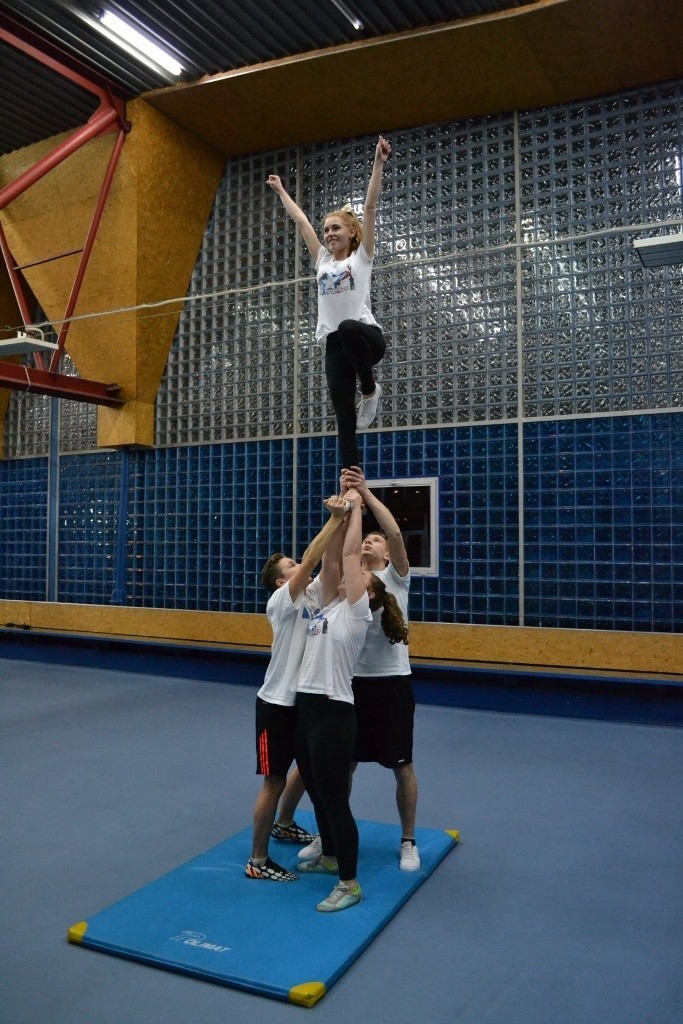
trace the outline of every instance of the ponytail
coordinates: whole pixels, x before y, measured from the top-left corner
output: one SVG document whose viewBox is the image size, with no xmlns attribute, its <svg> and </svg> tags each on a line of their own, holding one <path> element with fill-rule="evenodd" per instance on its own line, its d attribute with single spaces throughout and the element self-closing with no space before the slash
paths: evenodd
<svg viewBox="0 0 683 1024">
<path fill-rule="evenodd" d="M 381 624 L 383 632 L 392 644 L 402 643 L 408 645 L 408 627 L 404 619 L 395 597 L 387 591 L 385 584 L 372 572 L 371 577 L 371 588 L 374 592 L 374 596 L 370 601 L 370 610 L 374 611 L 381 607 L 382 609 Z"/>
</svg>

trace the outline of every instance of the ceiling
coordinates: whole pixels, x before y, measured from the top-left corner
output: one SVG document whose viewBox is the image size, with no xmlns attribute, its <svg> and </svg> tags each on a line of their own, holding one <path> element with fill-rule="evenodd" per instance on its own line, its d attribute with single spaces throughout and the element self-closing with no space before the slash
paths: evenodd
<svg viewBox="0 0 683 1024">
<path fill-rule="evenodd" d="M 8 44 L 2 31 L 32 36 L 37 48 L 64 62 L 75 60 L 88 76 L 108 84 L 124 100 L 140 97 L 227 156 L 448 120 L 559 104 L 683 77 L 683 3 L 679 0 L 361 0 L 342 0 L 365 24 L 358 32 L 340 10 L 337 0 L 41 0 L 0 0 L 0 155 L 84 124 L 98 103 L 92 95 Z M 179 80 L 145 67 L 100 34 L 93 23 L 104 5 L 170 49 L 185 70 Z"/>
<path fill-rule="evenodd" d="M 160 0 L 73 0 L 1 0 L 0 5 L 0 28 L 32 31 L 46 43 L 86 66 L 125 99 L 175 83 L 175 78 L 147 69 L 92 27 L 98 13 L 104 6 L 163 43 L 184 68 L 183 82 L 303 53 L 443 22 L 524 6 L 525 0 L 402 0 L 390 3 L 383 0 L 346 0 L 346 6 L 362 19 L 365 28 L 357 32 L 332 0 Z M 84 123 L 94 110 L 97 102 L 84 91 L 6 43 L 0 41 L 0 155 Z"/>
</svg>

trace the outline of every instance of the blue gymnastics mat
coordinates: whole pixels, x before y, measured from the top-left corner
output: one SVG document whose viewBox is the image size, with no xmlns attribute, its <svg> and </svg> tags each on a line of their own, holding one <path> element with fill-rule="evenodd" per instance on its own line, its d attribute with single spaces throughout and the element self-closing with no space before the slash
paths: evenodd
<svg viewBox="0 0 683 1024">
<path fill-rule="evenodd" d="M 68 941 L 93 949 L 303 1006 L 313 1006 L 342 975 L 443 860 L 459 839 L 457 831 L 416 830 L 422 868 L 416 872 L 403 872 L 398 869 L 398 826 L 359 820 L 360 846 L 358 873 L 364 896 L 362 903 L 339 913 L 323 914 L 315 906 L 334 887 L 334 876 L 302 875 L 298 882 L 284 883 L 247 879 L 243 873 L 251 845 L 251 828 L 246 829 L 91 917 L 69 928 Z M 271 857 L 285 866 L 296 871 L 298 846 L 271 841 Z M 315 829 L 313 815 L 305 812 L 296 816 L 302 826 Z M 281 942 L 288 934 L 292 943 Z"/>
</svg>

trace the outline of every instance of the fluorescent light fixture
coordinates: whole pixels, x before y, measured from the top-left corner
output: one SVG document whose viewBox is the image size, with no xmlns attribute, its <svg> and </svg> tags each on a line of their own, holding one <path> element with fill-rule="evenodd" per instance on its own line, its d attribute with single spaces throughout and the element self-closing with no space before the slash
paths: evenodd
<svg viewBox="0 0 683 1024">
<path fill-rule="evenodd" d="M 645 267 L 660 267 L 679 263 L 683 263 L 683 232 L 666 236 L 654 237 L 634 240 L 633 245 Z"/>
<path fill-rule="evenodd" d="M 348 20 L 355 30 L 359 31 L 363 29 L 364 25 L 360 18 L 355 15 L 341 0 L 330 0 L 333 4 L 344 16 Z"/>
<path fill-rule="evenodd" d="M 105 10 L 99 17 L 99 21 L 110 37 L 132 55 L 149 66 L 162 68 L 176 77 L 182 73 L 183 67 L 169 54 L 150 39 L 112 12 Z"/>
</svg>

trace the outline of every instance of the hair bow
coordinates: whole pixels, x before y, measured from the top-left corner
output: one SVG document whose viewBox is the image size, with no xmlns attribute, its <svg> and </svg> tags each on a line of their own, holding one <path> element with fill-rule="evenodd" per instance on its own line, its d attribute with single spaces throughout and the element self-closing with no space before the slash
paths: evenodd
<svg viewBox="0 0 683 1024">
<path fill-rule="evenodd" d="M 354 209 L 351 203 L 349 202 L 342 207 L 340 212 L 349 213 L 353 213 Z"/>
</svg>

